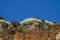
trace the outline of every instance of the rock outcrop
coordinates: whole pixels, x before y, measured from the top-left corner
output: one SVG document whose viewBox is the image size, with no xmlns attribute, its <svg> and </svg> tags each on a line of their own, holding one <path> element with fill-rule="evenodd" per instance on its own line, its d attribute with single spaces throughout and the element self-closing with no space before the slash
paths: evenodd
<svg viewBox="0 0 60 40">
<path fill-rule="evenodd" d="M 18 26 L 15 29 L 17 29 L 15 34 L 12 35 L 8 34 L 8 37 L 9 37 L 9 35 L 12 37 L 13 37 L 13 40 L 60 40 L 60 24 L 54 23 L 54 22 L 51 22 L 46 20 L 37 19 L 37 18 L 28 18 L 20 22 L 19 22 L 20 25 Z M 3 34 L 1 32 L 4 32 L 2 31 L 2 24 L 3 22 L 6 22 L 9 26 L 7 30 L 9 30 L 9 28 L 11 28 L 11 27 L 14 28 L 13 25 L 11 24 L 12 23 L 4 20 L 0 20 L 0 37 Z M 18 31 L 17 30 L 20 30 L 21 32 Z M 0 39 L 0 40 L 3 40 L 3 39 Z M 6 32 L 8 32 L 6 31 Z M 4 33 L 3 33 L 4 34 Z M 2 37 L 1 37 L 2 38 Z M 12 39 L 11 40 L 12 40 Z"/>
</svg>

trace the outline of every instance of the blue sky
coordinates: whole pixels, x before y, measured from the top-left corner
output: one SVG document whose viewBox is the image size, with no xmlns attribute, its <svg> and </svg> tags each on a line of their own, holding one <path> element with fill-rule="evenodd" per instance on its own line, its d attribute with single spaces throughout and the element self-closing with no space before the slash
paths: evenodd
<svg viewBox="0 0 60 40">
<path fill-rule="evenodd" d="M 34 17 L 38 17 L 42 19 L 51 21 L 58 22 L 60 23 L 60 0 L 0 0 L 0 16 L 3 16 L 6 20 L 11 21 L 20 21 L 25 19 L 26 18 Z"/>
</svg>

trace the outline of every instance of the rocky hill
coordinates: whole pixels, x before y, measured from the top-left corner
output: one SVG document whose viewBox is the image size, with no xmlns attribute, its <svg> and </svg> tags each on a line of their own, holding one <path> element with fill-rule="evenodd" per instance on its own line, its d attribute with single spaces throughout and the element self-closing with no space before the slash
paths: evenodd
<svg viewBox="0 0 60 40">
<path fill-rule="evenodd" d="M 60 24 L 48 21 L 47 20 L 43 20 L 38 18 L 28 18 L 20 22 L 15 22 L 17 21 L 11 22 L 9 22 L 5 20 L 2 18 L 0 20 L 0 36 L 2 39 L 0 40 L 60 40 Z"/>
</svg>

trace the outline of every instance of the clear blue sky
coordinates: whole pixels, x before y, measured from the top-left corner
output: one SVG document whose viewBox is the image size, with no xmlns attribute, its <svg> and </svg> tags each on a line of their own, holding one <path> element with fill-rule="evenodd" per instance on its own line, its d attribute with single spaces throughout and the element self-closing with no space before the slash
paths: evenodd
<svg viewBox="0 0 60 40">
<path fill-rule="evenodd" d="M 26 18 L 31 17 L 38 17 L 42 19 L 51 21 L 60 22 L 60 0 L 0 0 L 0 16 L 4 16 L 3 17 L 7 19 L 5 20 L 11 21 L 15 21 L 13 20 L 20 21 Z"/>
</svg>

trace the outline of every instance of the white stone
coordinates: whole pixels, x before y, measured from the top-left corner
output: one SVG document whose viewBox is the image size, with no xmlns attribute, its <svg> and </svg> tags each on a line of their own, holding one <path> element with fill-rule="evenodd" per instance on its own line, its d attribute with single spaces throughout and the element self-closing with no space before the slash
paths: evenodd
<svg viewBox="0 0 60 40">
<path fill-rule="evenodd" d="M 60 34 L 59 32 L 56 36 L 56 40 L 60 40 Z"/>
<path fill-rule="evenodd" d="M 23 23 L 29 21 L 36 21 L 43 22 L 39 19 L 33 18 L 28 18 L 19 23 Z"/>
<path fill-rule="evenodd" d="M 50 23 L 48 24 L 54 25 L 54 23 L 47 20 L 45 20 L 45 23 Z"/>
</svg>

